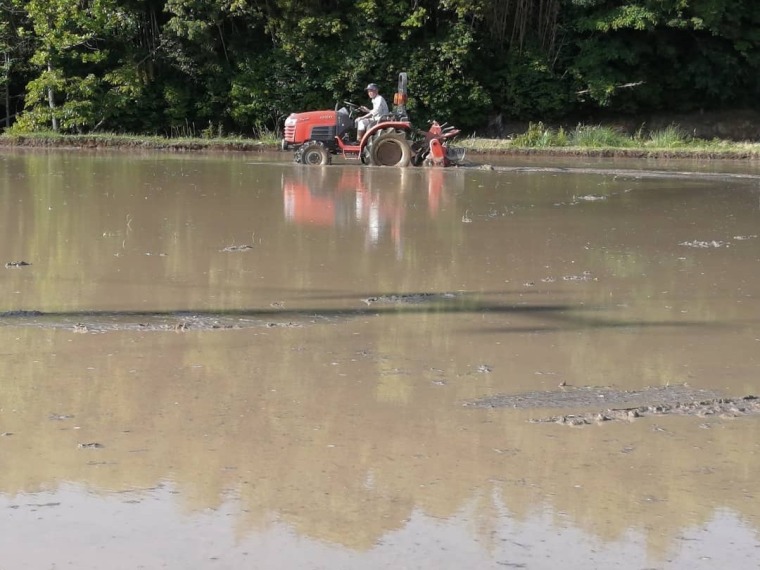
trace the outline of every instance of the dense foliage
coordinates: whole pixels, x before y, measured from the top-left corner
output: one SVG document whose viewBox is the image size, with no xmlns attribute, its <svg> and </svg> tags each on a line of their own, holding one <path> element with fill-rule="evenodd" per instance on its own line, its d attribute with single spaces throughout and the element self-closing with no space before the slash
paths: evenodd
<svg viewBox="0 0 760 570">
<path fill-rule="evenodd" d="M 365 103 L 364 85 L 378 81 L 389 100 L 399 71 L 409 72 L 411 115 L 420 123 L 436 117 L 469 129 L 484 127 L 492 117 L 529 120 L 554 119 L 604 108 L 621 114 L 757 106 L 760 89 L 760 4 L 755 0 L 59 0 L 0 0 L 0 36 L 3 125 L 19 131 L 53 130 L 82 133 L 97 131 L 174 135 L 254 134 L 279 128 L 284 116 L 291 111 L 324 108 L 346 99 Z"/>
</svg>

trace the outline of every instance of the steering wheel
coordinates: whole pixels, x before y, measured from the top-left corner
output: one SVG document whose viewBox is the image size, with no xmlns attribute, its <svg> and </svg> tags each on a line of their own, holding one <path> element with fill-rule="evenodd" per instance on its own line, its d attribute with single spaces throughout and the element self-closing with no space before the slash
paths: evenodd
<svg viewBox="0 0 760 570">
<path fill-rule="evenodd" d="M 349 111 L 349 116 L 352 117 L 360 112 L 361 112 L 361 106 L 355 104 L 349 101 L 344 101 L 344 105 L 346 105 Z"/>
</svg>

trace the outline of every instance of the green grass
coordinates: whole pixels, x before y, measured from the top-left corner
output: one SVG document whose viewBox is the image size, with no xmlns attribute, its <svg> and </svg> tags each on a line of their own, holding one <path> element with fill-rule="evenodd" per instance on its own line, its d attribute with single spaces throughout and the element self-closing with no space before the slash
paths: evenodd
<svg viewBox="0 0 760 570">
<path fill-rule="evenodd" d="M 688 135 L 678 125 L 671 125 L 663 129 L 649 133 L 648 139 L 645 143 L 657 148 L 675 148 L 687 146 L 693 142 L 693 138 Z"/>
<path fill-rule="evenodd" d="M 553 129 L 545 127 L 543 123 L 530 123 L 528 130 L 524 133 L 515 137 L 513 142 L 515 146 L 520 146 L 530 148 L 545 148 L 553 146 L 565 146 L 566 137 L 561 129 L 556 131 Z"/>
<path fill-rule="evenodd" d="M 625 148 L 633 145 L 632 139 L 619 131 L 611 127 L 598 125 L 594 126 L 578 125 L 572 133 L 570 137 L 570 145 L 583 148 Z"/>
</svg>

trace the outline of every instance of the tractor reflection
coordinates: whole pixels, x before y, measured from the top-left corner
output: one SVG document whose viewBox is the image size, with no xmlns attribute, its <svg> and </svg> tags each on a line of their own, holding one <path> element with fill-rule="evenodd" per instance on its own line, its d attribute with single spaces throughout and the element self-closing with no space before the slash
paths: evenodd
<svg viewBox="0 0 760 570">
<path fill-rule="evenodd" d="M 364 228 L 365 248 L 370 249 L 376 246 L 387 236 L 391 238 L 398 257 L 402 255 L 404 221 L 407 216 L 407 210 L 413 203 L 415 210 L 423 199 L 426 203 L 425 210 L 430 218 L 436 217 L 448 200 L 444 187 L 444 172 L 438 169 L 411 170 L 407 169 L 381 170 L 363 167 L 329 168 L 296 168 L 284 173 L 282 179 L 285 219 L 295 224 L 326 227 L 341 227 L 356 226 Z"/>
</svg>

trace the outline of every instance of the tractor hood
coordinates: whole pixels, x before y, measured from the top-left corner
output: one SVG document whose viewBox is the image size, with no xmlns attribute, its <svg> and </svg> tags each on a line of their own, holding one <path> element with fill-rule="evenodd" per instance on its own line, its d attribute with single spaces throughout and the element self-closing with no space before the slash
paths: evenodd
<svg viewBox="0 0 760 570">
<path fill-rule="evenodd" d="M 348 111 L 342 110 L 323 110 L 293 113 L 287 117 L 284 124 L 285 140 L 287 144 L 302 144 L 308 140 L 314 140 L 328 142 L 334 140 L 336 136 L 341 136 L 351 127 L 352 123 Z"/>
<path fill-rule="evenodd" d="M 287 118 L 285 122 L 285 126 L 295 126 L 301 123 L 311 123 L 323 125 L 328 124 L 334 124 L 336 120 L 337 112 L 333 110 L 323 110 L 319 111 L 313 111 L 297 113 L 291 113 Z"/>
</svg>

